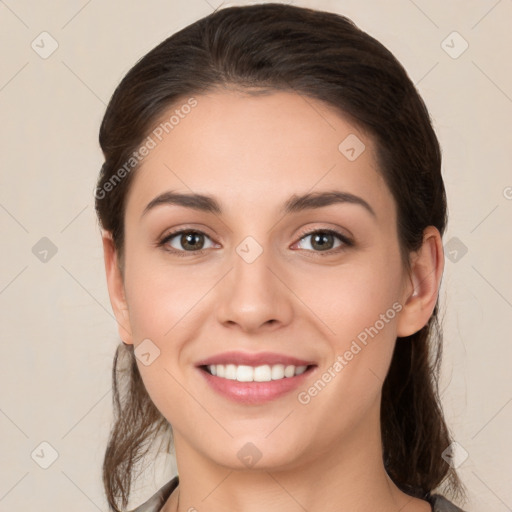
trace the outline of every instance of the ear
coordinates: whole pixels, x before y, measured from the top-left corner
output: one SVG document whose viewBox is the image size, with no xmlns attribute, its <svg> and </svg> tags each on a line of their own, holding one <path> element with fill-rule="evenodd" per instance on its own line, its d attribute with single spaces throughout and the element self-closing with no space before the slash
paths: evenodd
<svg viewBox="0 0 512 512">
<path fill-rule="evenodd" d="M 119 264 L 118 257 L 112 237 L 111 232 L 102 230 L 102 237 L 105 268 L 109 295 L 112 308 L 118 324 L 118 331 L 122 341 L 128 344 L 133 344 L 132 334 L 130 324 L 128 308 L 125 295 L 123 276 Z"/>
<path fill-rule="evenodd" d="M 444 254 L 441 235 L 435 226 L 428 226 L 423 232 L 423 242 L 421 248 L 411 255 L 411 270 L 408 281 L 402 296 L 402 302 L 403 307 L 397 320 L 397 337 L 403 337 L 414 334 L 426 325 L 431 316 L 437 300 L 444 267 Z"/>
</svg>

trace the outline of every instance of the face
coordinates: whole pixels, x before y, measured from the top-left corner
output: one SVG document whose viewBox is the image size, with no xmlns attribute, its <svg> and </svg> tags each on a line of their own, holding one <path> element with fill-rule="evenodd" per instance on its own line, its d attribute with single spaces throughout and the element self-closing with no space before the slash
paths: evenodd
<svg viewBox="0 0 512 512">
<path fill-rule="evenodd" d="M 413 287 L 400 260 L 395 202 L 378 169 L 373 141 L 325 104 L 291 93 L 277 92 L 261 97 L 226 91 L 196 96 L 197 103 L 161 141 L 153 135 L 155 144 L 137 171 L 127 197 L 125 219 L 125 258 L 122 293 L 114 290 L 111 279 L 109 290 L 123 305 L 124 341 L 135 345 L 138 367 L 151 399 L 173 427 L 177 453 L 187 450 L 225 467 L 247 466 L 246 454 L 260 459 L 258 467 L 291 467 L 347 445 L 347 441 L 372 435 L 378 428 L 381 387 L 390 363 L 396 337 L 421 328 L 430 312 L 412 329 L 404 307 Z M 206 195 L 209 199 L 180 201 L 161 194 Z M 175 109 L 162 116 L 167 120 Z"/>
</svg>

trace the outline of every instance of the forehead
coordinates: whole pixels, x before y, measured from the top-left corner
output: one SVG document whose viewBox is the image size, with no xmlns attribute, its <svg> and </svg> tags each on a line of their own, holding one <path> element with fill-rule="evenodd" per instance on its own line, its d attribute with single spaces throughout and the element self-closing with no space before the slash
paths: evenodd
<svg viewBox="0 0 512 512">
<path fill-rule="evenodd" d="M 376 211 L 386 212 L 387 223 L 394 207 L 393 200 L 377 166 L 374 144 L 370 137 L 325 103 L 296 93 L 278 92 L 257 96 L 231 91 L 219 91 L 208 94 L 194 96 L 195 107 L 179 109 L 187 103 L 187 98 L 169 108 L 154 124 L 154 128 L 150 135 L 152 147 L 135 173 L 127 201 L 127 210 L 141 214 L 148 202 L 162 192 L 170 190 L 188 193 L 192 192 L 215 196 L 228 207 L 238 210 L 253 205 L 261 209 L 278 209 L 291 195 L 330 189 L 339 189 L 364 197 Z"/>
</svg>

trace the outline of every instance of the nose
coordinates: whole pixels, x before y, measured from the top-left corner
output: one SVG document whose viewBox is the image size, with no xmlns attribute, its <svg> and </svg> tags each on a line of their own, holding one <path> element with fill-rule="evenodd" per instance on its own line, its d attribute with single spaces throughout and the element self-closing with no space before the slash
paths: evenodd
<svg viewBox="0 0 512 512">
<path fill-rule="evenodd" d="M 235 252 L 232 259 L 233 265 L 231 270 L 219 284 L 217 299 L 217 320 L 225 326 L 232 328 L 236 327 L 247 333 L 263 329 L 268 331 L 280 328 L 291 321 L 293 314 L 292 293 L 286 285 L 286 278 L 283 270 L 276 260 L 272 258 L 269 250 L 265 250 L 252 261 L 250 252 L 257 249 L 253 246 L 247 246 L 248 252 Z"/>
</svg>

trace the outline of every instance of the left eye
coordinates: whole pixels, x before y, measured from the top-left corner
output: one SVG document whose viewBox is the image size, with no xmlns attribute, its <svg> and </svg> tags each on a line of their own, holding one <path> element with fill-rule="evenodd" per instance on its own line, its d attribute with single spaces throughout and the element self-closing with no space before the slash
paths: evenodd
<svg viewBox="0 0 512 512">
<path fill-rule="evenodd" d="M 315 252 L 324 252 L 331 251 L 338 248 L 343 245 L 349 246 L 352 245 L 350 240 L 342 234 L 332 230 L 318 230 L 305 234 L 301 239 L 301 241 L 311 238 L 309 244 L 312 249 L 305 247 L 299 247 L 308 250 L 312 250 Z M 334 245 L 336 238 L 340 241 L 339 245 L 335 246 Z"/>
</svg>

